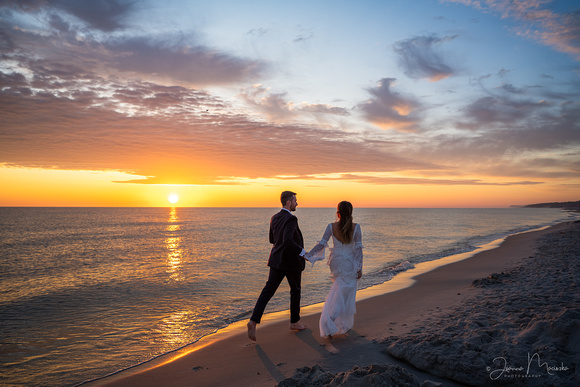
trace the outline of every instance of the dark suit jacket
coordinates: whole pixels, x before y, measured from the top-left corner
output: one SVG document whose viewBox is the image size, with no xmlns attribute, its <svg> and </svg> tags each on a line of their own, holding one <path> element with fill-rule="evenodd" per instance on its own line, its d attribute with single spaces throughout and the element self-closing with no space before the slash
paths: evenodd
<svg viewBox="0 0 580 387">
<path fill-rule="evenodd" d="M 296 217 L 284 209 L 271 218 L 269 236 L 270 241 L 273 245 L 268 262 L 268 266 L 278 269 L 286 270 L 303 271 L 305 267 L 305 259 L 300 256 L 304 245 L 302 234 L 298 226 L 298 221 Z"/>
</svg>

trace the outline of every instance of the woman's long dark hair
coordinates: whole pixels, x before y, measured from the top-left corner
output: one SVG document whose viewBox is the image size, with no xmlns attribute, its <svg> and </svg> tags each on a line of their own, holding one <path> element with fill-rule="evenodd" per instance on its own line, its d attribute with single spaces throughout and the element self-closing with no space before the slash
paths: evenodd
<svg viewBox="0 0 580 387">
<path fill-rule="evenodd" d="M 339 225 L 341 235 L 343 240 L 345 244 L 349 244 L 353 238 L 353 219 L 352 217 L 353 207 L 351 203 L 347 201 L 341 201 L 337 207 L 337 211 L 340 215 L 340 221 Z"/>
</svg>

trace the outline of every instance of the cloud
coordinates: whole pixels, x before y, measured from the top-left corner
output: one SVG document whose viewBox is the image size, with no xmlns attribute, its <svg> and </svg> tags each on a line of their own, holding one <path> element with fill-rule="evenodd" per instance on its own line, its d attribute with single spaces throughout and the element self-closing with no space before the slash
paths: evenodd
<svg viewBox="0 0 580 387">
<path fill-rule="evenodd" d="M 312 104 L 302 103 L 300 106 L 300 112 L 306 112 L 320 114 L 326 114 L 340 116 L 349 116 L 350 112 L 347 109 L 326 104 Z"/>
<path fill-rule="evenodd" d="M 443 134 L 431 137 L 407 152 L 407 156 L 414 159 L 427 159 L 440 165 L 456 166 L 465 174 L 487 175 L 491 177 L 530 178 L 536 181 L 548 179 L 577 179 L 579 175 L 577 168 L 580 151 L 580 106 L 564 108 L 557 115 L 544 113 L 512 125 L 500 125 L 497 121 L 495 127 L 480 131 L 469 136 L 458 134 Z"/>
<path fill-rule="evenodd" d="M 455 35 L 453 36 L 440 37 L 434 36 L 421 36 L 399 41 L 394 46 L 394 50 L 400 57 L 399 64 L 404 70 L 406 75 L 412 78 L 417 79 L 426 78 L 434 82 L 447 78 L 455 74 L 456 70 L 450 65 L 446 63 L 448 60 L 444 54 L 437 49 L 444 43 L 449 42 L 459 37 Z"/>
<path fill-rule="evenodd" d="M 416 96 L 403 93 L 393 78 L 382 78 L 376 86 L 368 89 L 369 99 L 352 109 L 328 104 L 294 102 L 286 91 L 275 92 L 261 85 L 243 88 L 245 82 L 255 82 L 272 70 L 268 62 L 248 59 L 207 46 L 192 32 L 148 35 L 130 30 L 129 21 L 138 4 L 127 2 L 100 2 L 94 7 L 117 6 L 92 16 L 75 13 L 73 1 L 0 1 L 0 6 L 11 6 L 11 11 L 0 13 L 0 164 L 30 167 L 94 170 L 118 170 L 136 175 L 133 183 L 202 184 L 238 184 L 251 179 L 293 177 L 315 181 L 336 178 L 368 184 L 508 185 L 539 184 L 545 179 L 567 179 L 578 178 L 580 150 L 580 109 L 577 86 L 517 85 L 504 68 L 479 78 L 480 93 L 475 97 L 465 94 L 459 106 L 445 105 L 447 114 L 442 118 L 435 117 Z M 405 71 L 411 78 L 439 80 L 459 72 L 441 51 L 441 46 L 457 37 L 422 36 L 400 41 L 395 47 Z M 243 87 L 239 97 L 250 109 L 241 110 L 209 91 L 212 85 Z M 10 18 L 9 12 L 36 12 L 33 18 Z M 502 83 L 484 89 L 483 83 L 499 79 Z M 547 82 L 552 76 L 540 75 L 532 82 Z M 360 113 L 367 122 L 352 124 Z M 268 30 L 252 30 L 248 34 L 263 35 Z M 33 20 L 30 25 L 18 24 L 25 20 Z"/>
<path fill-rule="evenodd" d="M 115 39 L 104 43 L 102 47 L 107 51 L 107 59 L 113 67 L 123 72 L 133 72 L 190 83 L 198 86 L 231 84 L 236 82 L 256 80 L 266 69 L 266 64 L 261 61 L 244 59 L 200 45 L 194 42 L 190 43 L 186 39 L 174 37 L 165 37 L 161 40 L 153 39 L 149 37 Z"/>
<path fill-rule="evenodd" d="M 242 184 L 249 179 L 293 177 L 312 180 L 332 179 L 333 174 L 345 180 L 368 184 L 507 185 L 539 184 L 545 179 L 577 177 L 580 139 L 580 105 L 571 101 L 547 105 L 526 101 L 530 96 L 499 88 L 493 96 L 485 96 L 465 104 L 461 117 L 446 117 L 446 124 L 470 124 L 472 130 L 451 133 L 366 131 L 347 132 L 335 127 L 256 120 L 206 91 L 178 86 L 166 86 L 150 82 L 103 77 L 71 66 L 58 69 L 47 68 L 39 61 L 21 61 L 31 67 L 22 72 L 1 73 L 0 109 L 3 113 L 0 128 L 0 163 L 18 166 L 66 169 L 113 170 L 131 173 L 140 177 L 128 183 L 153 184 Z M 412 99 L 391 91 L 393 79 L 384 79 L 371 92 L 373 99 L 362 107 L 374 104 L 382 114 L 379 118 L 401 125 L 418 125 L 420 120 L 413 111 L 406 116 L 397 113 L 395 106 L 411 106 L 420 113 L 421 107 Z M 262 104 L 269 109 L 304 114 L 311 108 L 316 114 L 341 113 L 326 105 L 295 105 L 291 110 L 284 94 L 269 93 L 266 88 L 257 85 L 254 98 L 266 97 Z M 403 177 L 404 173 L 426 177 Z M 400 176 L 388 176 L 388 171 Z M 24 75 L 33 72 L 33 78 Z"/>
<path fill-rule="evenodd" d="M 49 12 L 59 11 L 71 15 L 84 22 L 89 27 L 105 32 L 109 32 L 125 28 L 124 20 L 134 11 L 138 2 L 134 0 L 93 0 L 89 1 L 67 0 L 0 0 L 0 7 L 9 7 L 16 10 L 27 12 L 33 12 L 37 13 L 41 10 L 46 10 Z M 50 13 L 49 18 L 62 22 L 64 20 L 60 16 Z"/>
<path fill-rule="evenodd" d="M 135 0 L 92 0 L 88 2 L 80 2 L 77 0 L 49 0 L 48 3 L 66 12 L 71 14 L 84 21 L 91 27 L 106 32 L 117 30 L 125 27 L 123 19 L 134 10 L 137 3 Z"/>
<path fill-rule="evenodd" d="M 554 79 L 554 77 L 548 74 L 543 74 L 543 73 L 538 76 L 541 78 L 546 79 L 550 79 L 550 80 Z"/>
<path fill-rule="evenodd" d="M 466 149 L 471 148 L 477 154 L 492 156 L 489 151 L 495 149 L 495 156 L 500 155 L 509 150 L 518 152 L 554 150 L 580 146 L 580 104 L 570 101 L 558 104 L 548 102 L 544 100 L 536 102 L 514 98 L 507 94 L 503 96 L 498 95 L 482 97 L 469 104 L 462 111 L 464 116 L 456 121 L 456 128 L 475 130 L 479 131 L 480 135 L 466 137 L 460 141 Z"/>
<path fill-rule="evenodd" d="M 342 130 L 308 125 L 277 124 L 258 122 L 238 112 L 226 103 L 204 91 L 175 86 L 164 86 L 150 82 L 126 81 L 95 76 L 77 80 L 59 79 L 54 72 L 37 72 L 34 81 L 37 87 L 33 88 L 23 75 L 3 74 L 6 86 L 0 94 L 0 109 L 3 113 L 0 131 L 0 163 L 26 167 L 93 170 L 115 170 L 148 177 L 131 181 L 135 183 L 178 184 L 226 184 L 224 177 L 271 178 L 281 175 L 311 175 L 323 173 L 346 173 L 358 171 L 396 171 L 414 169 L 437 168 L 430 163 L 415 161 L 388 151 L 391 143 L 377 139 L 366 142 Z M 62 82 L 67 82 L 67 88 L 61 88 Z"/>
<path fill-rule="evenodd" d="M 299 33 L 296 38 L 292 39 L 294 43 L 303 43 L 314 38 L 314 34 L 312 31 L 308 29 L 304 29 L 303 27 L 299 26 L 298 25 L 299 31 Z"/>
<path fill-rule="evenodd" d="M 239 96 L 245 103 L 263 113 L 269 119 L 275 121 L 293 118 L 297 119 L 305 113 L 317 115 L 342 116 L 349 116 L 350 112 L 347 109 L 326 104 L 309 104 L 305 102 L 298 104 L 287 100 L 288 96 L 286 92 L 274 93 L 268 88 L 260 84 L 258 84 L 249 88 L 245 88 L 240 92 Z"/>
<path fill-rule="evenodd" d="M 249 36 L 261 37 L 267 35 L 269 32 L 269 30 L 264 28 L 254 28 L 250 30 L 246 33 Z"/>
<path fill-rule="evenodd" d="M 91 31 L 83 30 L 65 20 L 55 11 L 47 14 L 39 12 L 36 19 L 41 25 L 19 27 L 17 23 L 8 18 L 0 21 L 0 46 L 6 49 L 2 51 L 13 60 L 30 62 L 35 61 L 50 70 L 75 67 L 84 71 L 107 74 L 115 73 L 124 77 L 155 79 L 159 81 L 170 81 L 180 84 L 198 86 L 227 85 L 245 82 L 251 82 L 268 71 L 268 65 L 265 61 L 247 59 L 200 44 L 194 33 L 164 34 L 158 33 L 153 36 L 129 34 L 96 34 Z M 118 2 L 113 1 L 109 4 L 114 15 L 122 15 L 131 8 L 133 3 L 125 2 L 120 7 Z M 76 7 L 65 1 L 60 2 L 54 1 L 53 6 L 59 5 Z M 108 2 L 100 3 L 102 8 Z"/>
<path fill-rule="evenodd" d="M 526 124 L 518 127 L 514 130 L 509 127 L 505 128 L 492 134 L 492 138 L 499 142 L 511 144 L 520 150 L 531 151 L 546 151 L 570 148 L 576 148 L 580 147 L 580 106 L 577 104 L 565 104 L 560 107 L 556 114 L 550 112 L 546 112 L 535 115 L 527 120 Z"/>
<path fill-rule="evenodd" d="M 482 97 L 469 104 L 462 110 L 463 116 L 456 123 L 457 129 L 467 129 L 479 131 L 480 136 L 467 138 L 464 146 L 483 156 L 501 156 L 505 154 L 516 157 L 523 152 L 551 152 L 559 149 L 576 148 L 580 147 L 580 104 L 578 104 L 578 93 L 554 93 L 549 90 L 538 89 L 533 91 L 543 93 L 534 99 L 535 95 L 529 92 L 513 93 L 510 87 L 507 91 L 502 88 L 503 94 Z M 572 98 L 559 103 L 552 99 Z"/>
<path fill-rule="evenodd" d="M 559 85 L 522 86 L 515 84 L 499 83 L 498 87 L 485 87 L 480 78 L 480 95 L 467 99 L 453 111 L 448 110 L 446 116 L 435 120 L 431 117 L 429 128 L 413 135 L 408 135 L 400 142 L 406 156 L 415 160 L 427 160 L 441 167 L 437 173 L 441 175 L 441 170 L 447 168 L 467 176 L 486 176 L 485 181 L 503 181 L 503 177 L 511 180 L 536 182 L 557 179 L 578 179 L 577 161 L 580 155 L 580 93 L 573 83 L 564 88 Z"/>
<path fill-rule="evenodd" d="M 378 82 L 378 86 L 374 88 L 369 88 L 368 91 L 371 94 L 372 98 L 358 106 L 368 120 L 375 125 L 383 129 L 393 129 L 401 131 L 413 131 L 415 126 L 419 121 L 419 116 L 421 111 L 419 102 L 411 98 L 392 91 L 391 87 L 397 79 L 391 78 L 383 78 Z"/>
<path fill-rule="evenodd" d="M 481 0 L 477 1 L 467 0 L 442 0 L 446 2 L 459 3 L 474 7 L 485 12 L 497 13 L 503 18 L 510 18 L 520 23 L 515 29 L 516 34 L 537 41 L 547 46 L 552 47 L 561 52 L 567 53 L 580 61 L 580 8 L 568 13 L 557 13 L 556 8 L 550 9 L 551 1 L 526 1 L 494 0 Z"/>
<path fill-rule="evenodd" d="M 455 165 L 462 160 L 465 166 L 473 163 L 482 165 L 491 161 L 496 162 L 500 160 L 516 160 L 530 154 L 539 159 L 544 159 L 544 154 L 548 155 L 568 149 L 577 151 L 580 146 L 580 126 L 575 119 L 580 111 L 577 111 L 569 116 L 545 121 L 531 127 L 525 125 L 512 127 L 508 126 L 486 130 L 469 136 L 464 136 L 460 134 L 443 134 L 431 137 L 423 144 L 416 145 L 415 153 L 424 155 L 433 161 L 442 164 L 448 163 Z M 566 160 L 565 156 L 561 156 L 557 159 Z M 414 152 L 408 155 L 415 158 Z"/>
<path fill-rule="evenodd" d="M 294 104 L 291 102 L 287 101 L 287 92 L 274 93 L 268 88 L 260 84 L 256 84 L 249 88 L 241 90 L 239 95 L 245 102 L 247 104 L 257 109 L 268 117 L 269 119 L 274 120 L 286 118 L 292 115 Z"/>
<path fill-rule="evenodd" d="M 519 101 L 497 96 L 487 96 L 479 99 L 468 105 L 465 109 L 466 116 L 470 121 L 475 123 L 474 128 L 490 128 L 492 124 L 498 124 L 508 125 L 513 124 L 525 118 L 529 118 L 536 110 L 544 108 L 545 104 L 538 102 Z"/>
<path fill-rule="evenodd" d="M 452 179 L 430 178 L 405 177 L 389 176 L 385 176 L 381 174 L 355 173 L 338 173 L 338 174 L 307 176 L 296 176 L 292 178 L 306 179 L 351 181 L 365 184 L 388 185 L 467 185 L 492 186 L 530 185 L 541 184 L 541 182 L 525 181 L 498 182 L 490 181 L 485 181 L 477 179 Z"/>
</svg>

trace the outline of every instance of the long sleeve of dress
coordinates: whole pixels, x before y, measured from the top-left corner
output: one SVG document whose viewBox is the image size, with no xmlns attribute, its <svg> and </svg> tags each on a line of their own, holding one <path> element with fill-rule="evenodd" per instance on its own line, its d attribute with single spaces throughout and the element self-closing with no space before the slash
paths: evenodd
<svg viewBox="0 0 580 387">
<path fill-rule="evenodd" d="M 363 251 L 362 236 L 362 232 L 359 224 L 355 227 L 354 236 L 353 234 L 355 246 L 355 260 L 357 267 L 357 271 L 361 271 L 362 270 L 363 262 Z"/>
<path fill-rule="evenodd" d="M 325 230 L 324 234 L 321 240 L 306 254 L 305 258 L 314 265 L 315 262 L 325 259 L 325 250 L 332 235 L 332 224 L 329 224 Z"/>
</svg>

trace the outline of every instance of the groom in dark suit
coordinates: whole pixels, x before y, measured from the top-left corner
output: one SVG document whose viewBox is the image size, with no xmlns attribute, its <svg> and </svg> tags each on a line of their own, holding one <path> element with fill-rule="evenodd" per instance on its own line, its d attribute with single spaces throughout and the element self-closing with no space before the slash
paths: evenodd
<svg viewBox="0 0 580 387">
<path fill-rule="evenodd" d="M 282 210 L 271 218 L 269 236 L 270 241 L 273 245 L 268 262 L 270 269 L 268 280 L 257 301 L 252 315 L 247 325 L 249 338 L 256 342 L 256 325 L 259 324 L 267 304 L 274 294 L 285 276 L 290 286 L 290 330 L 303 330 L 308 327 L 299 323 L 300 318 L 301 274 L 305 267 L 305 253 L 302 234 L 299 228 L 297 218 L 290 212 L 295 211 L 297 204 L 296 193 L 289 191 L 284 191 L 281 195 Z"/>
</svg>

